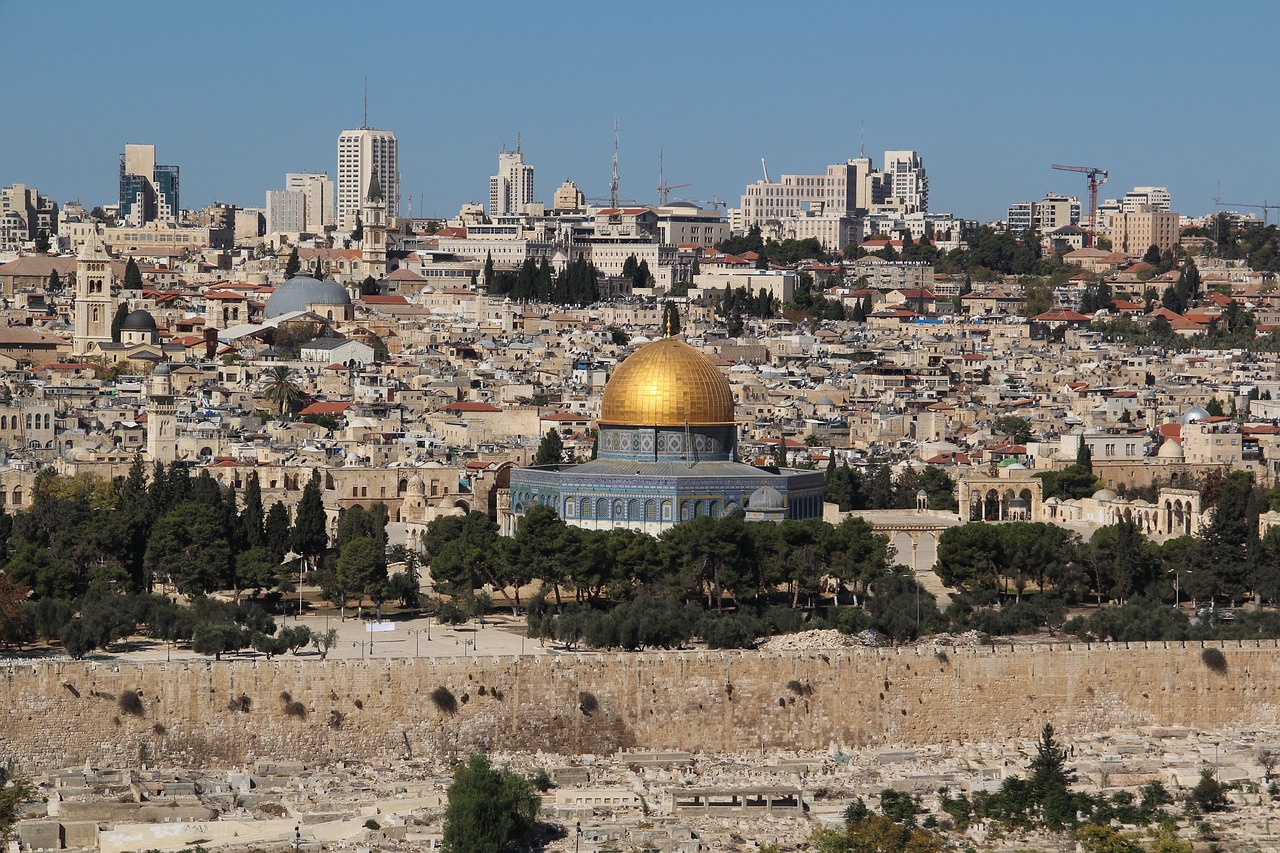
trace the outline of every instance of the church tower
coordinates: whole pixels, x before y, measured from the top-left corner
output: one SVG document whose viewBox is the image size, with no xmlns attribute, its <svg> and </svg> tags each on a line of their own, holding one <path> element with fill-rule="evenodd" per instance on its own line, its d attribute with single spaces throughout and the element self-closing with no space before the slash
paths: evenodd
<svg viewBox="0 0 1280 853">
<path fill-rule="evenodd" d="M 171 367 L 166 361 L 157 365 L 150 379 L 147 398 L 147 449 L 149 458 L 152 463 L 158 462 L 171 463 L 176 460 L 176 403 L 173 395 Z"/>
<path fill-rule="evenodd" d="M 366 274 L 378 279 L 384 278 L 387 273 L 388 265 L 386 239 L 387 224 L 386 213 L 386 203 L 376 170 L 371 175 L 368 193 L 362 209 L 362 226 L 363 230 L 362 259 Z"/>
<path fill-rule="evenodd" d="M 111 327 L 116 308 L 116 303 L 112 291 L 113 276 L 110 265 L 110 259 L 102 245 L 96 225 L 91 230 L 78 258 L 76 272 L 76 287 L 73 350 L 76 355 L 91 354 L 99 343 L 108 343 L 112 341 Z"/>
</svg>

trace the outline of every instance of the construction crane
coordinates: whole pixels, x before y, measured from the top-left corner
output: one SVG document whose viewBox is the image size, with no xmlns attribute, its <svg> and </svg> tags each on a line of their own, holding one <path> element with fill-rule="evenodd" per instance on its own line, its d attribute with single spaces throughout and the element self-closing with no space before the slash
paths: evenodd
<svg viewBox="0 0 1280 853">
<path fill-rule="evenodd" d="M 686 187 L 692 186 L 692 183 L 686 183 L 670 185 L 665 182 L 664 171 L 664 150 L 660 147 L 660 168 L 659 183 L 657 190 L 659 194 L 660 206 L 666 206 L 668 202 L 671 190 Z"/>
<path fill-rule="evenodd" d="M 1217 202 L 1219 206 L 1233 207 L 1242 207 L 1260 209 L 1264 210 L 1264 226 L 1268 224 L 1269 210 L 1275 209 L 1280 211 L 1280 204 L 1270 204 L 1264 199 L 1263 204 L 1245 204 L 1239 203 Z"/>
<path fill-rule="evenodd" d="M 1088 179 L 1089 195 L 1089 218 L 1090 222 L 1089 239 L 1089 245 L 1096 245 L 1097 225 L 1097 188 L 1106 182 L 1109 176 L 1107 170 L 1094 167 L 1052 164 L 1052 169 L 1086 174 Z"/>
<path fill-rule="evenodd" d="M 697 204 L 710 208 L 727 207 L 727 202 L 714 197 L 711 199 L 700 199 L 682 198 L 677 200 Z"/>
</svg>

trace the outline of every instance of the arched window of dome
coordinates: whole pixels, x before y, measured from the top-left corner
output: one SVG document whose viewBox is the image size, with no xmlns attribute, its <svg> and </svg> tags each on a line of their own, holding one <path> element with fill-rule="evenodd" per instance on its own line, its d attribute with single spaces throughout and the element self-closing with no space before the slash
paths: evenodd
<svg viewBox="0 0 1280 853">
<path fill-rule="evenodd" d="M 621 520 L 625 519 L 624 512 L 624 502 L 620 499 L 615 499 L 613 503 L 612 512 L 612 518 Z"/>
<path fill-rule="evenodd" d="M 571 497 L 565 499 L 565 517 L 568 518 L 573 516 L 577 510 L 577 501 Z"/>
<path fill-rule="evenodd" d="M 706 506 L 703 500 L 698 500 L 695 505 L 694 512 L 694 518 L 706 516 Z"/>
<path fill-rule="evenodd" d="M 640 520 L 640 504 L 638 499 L 631 499 L 628 504 L 627 515 L 627 520 Z"/>
<path fill-rule="evenodd" d="M 609 517 L 608 510 L 608 503 L 606 499 L 601 498 L 597 500 L 596 507 L 596 515 L 598 519 L 606 519 Z"/>
<path fill-rule="evenodd" d="M 720 519 L 720 503 L 716 499 L 709 502 L 709 514 L 712 519 Z"/>
<path fill-rule="evenodd" d="M 591 500 L 588 498 L 583 498 L 580 502 L 580 517 L 584 519 L 590 518 L 591 512 Z"/>
<path fill-rule="evenodd" d="M 656 502 L 652 499 L 647 499 L 645 505 L 644 517 L 646 521 L 656 521 Z"/>
<path fill-rule="evenodd" d="M 669 521 L 672 519 L 672 502 L 669 500 L 664 500 L 661 505 L 661 510 L 662 520 Z"/>
</svg>

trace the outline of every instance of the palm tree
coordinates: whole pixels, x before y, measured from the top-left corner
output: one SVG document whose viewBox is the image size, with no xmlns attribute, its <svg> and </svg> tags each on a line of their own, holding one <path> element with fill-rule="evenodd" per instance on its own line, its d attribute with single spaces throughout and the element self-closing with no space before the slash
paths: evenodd
<svg viewBox="0 0 1280 853">
<path fill-rule="evenodd" d="M 286 366 L 281 365 L 273 367 L 265 373 L 263 379 L 265 397 L 278 406 L 282 417 L 291 405 L 300 399 L 302 392 L 292 369 Z"/>
</svg>

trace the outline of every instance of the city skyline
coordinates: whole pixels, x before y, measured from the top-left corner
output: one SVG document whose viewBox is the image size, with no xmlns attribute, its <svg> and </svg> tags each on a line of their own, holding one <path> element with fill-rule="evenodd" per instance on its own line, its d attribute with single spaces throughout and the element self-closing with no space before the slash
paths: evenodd
<svg viewBox="0 0 1280 853">
<path fill-rule="evenodd" d="M 38 9 L 5 3 L 2 16 L 19 37 L 12 48 L 19 67 L 49 66 L 29 95 L 34 128 L 57 126 L 41 115 L 56 109 L 94 127 L 94 134 L 56 133 L 34 146 L 26 133 L 0 139 L 1 184 L 26 183 L 60 202 L 110 203 L 116 196 L 119 152 L 130 142 L 153 144 L 182 169 L 184 207 L 197 208 L 217 200 L 255 208 L 288 172 L 338 172 L 333 141 L 342 130 L 362 126 L 364 78 L 369 77 L 368 126 L 393 131 L 400 141 L 400 213 L 452 217 L 464 202 L 485 202 L 496 155 L 521 139 L 526 162 L 538 170 L 538 201 L 546 202 L 563 179 L 573 180 L 589 198 L 608 196 L 615 118 L 620 123 L 620 197 L 656 203 L 659 150 L 665 151 L 665 181 L 686 184 L 672 198 L 720 199 L 735 207 L 745 187 L 761 177 L 762 156 L 771 174 L 812 173 L 866 152 L 880 165 L 885 150 L 916 150 L 928 165 L 930 209 L 985 221 L 1003 217 L 1010 204 L 1052 192 L 1082 197 L 1084 180 L 1049 169 L 1052 162 L 1099 166 L 1112 175 L 1101 196 L 1118 197 L 1135 185 L 1168 186 L 1175 210 L 1192 215 L 1212 211 L 1215 195 L 1236 206 L 1280 197 L 1280 168 L 1265 148 L 1278 120 L 1263 108 L 1264 82 L 1280 64 L 1264 47 L 1269 26 L 1242 26 L 1247 8 L 1230 20 L 1188 14 L 1190 3 L 1126 9 L 1083 3 L 1069 21 L 1049 9 L 990 3 L 981 9 L 916 7 L 905 49 L 881 52 L 851 46 L 820 62 L 796 61 L 796 44 L 813 45 L 817 22 L 848 20 L 851 32 L 880 19 L 870 11 L 819 2 L 781 20 L 765 5 L 681 7 L 658 2 L 641 12 L 560 5 L 498 7 L 531 48 L 526 68 L 477 64 L 467 58 L 488 32 L 483 16 L 450 7 L 387 6 L 378 19 L 344 15 L 337 4 L 257 7 L 233 2 L 224 14 L 184 8 L 177 26 L 202 37 L 183 49 L 183 62 L 220 69 L 212 85 L 193 74 L 154 74 L 152 57 L 111 52 L 131 23 L 94 4 L 73 4 L 59 35 L 78 49 L 53 64 L 41 61 L 43 19 Z M 451 36 L 430 40 L 430 49 L 384 40 L 386 18 Z M 1251 56 L 1247 73 L 1226 76 L 1222 64 L 1231 56 Z M 377 35 L 378 51 L 348 51 L 333 41 L 369 44 Z M 118 83 L 128 78 L 135 93 L 125 102 Z M 1254 13 L 1275 18 L 1274 8 L 1256 3 Z M 512 85 L 540 74 L 546 85 Z"/>
</svg>

